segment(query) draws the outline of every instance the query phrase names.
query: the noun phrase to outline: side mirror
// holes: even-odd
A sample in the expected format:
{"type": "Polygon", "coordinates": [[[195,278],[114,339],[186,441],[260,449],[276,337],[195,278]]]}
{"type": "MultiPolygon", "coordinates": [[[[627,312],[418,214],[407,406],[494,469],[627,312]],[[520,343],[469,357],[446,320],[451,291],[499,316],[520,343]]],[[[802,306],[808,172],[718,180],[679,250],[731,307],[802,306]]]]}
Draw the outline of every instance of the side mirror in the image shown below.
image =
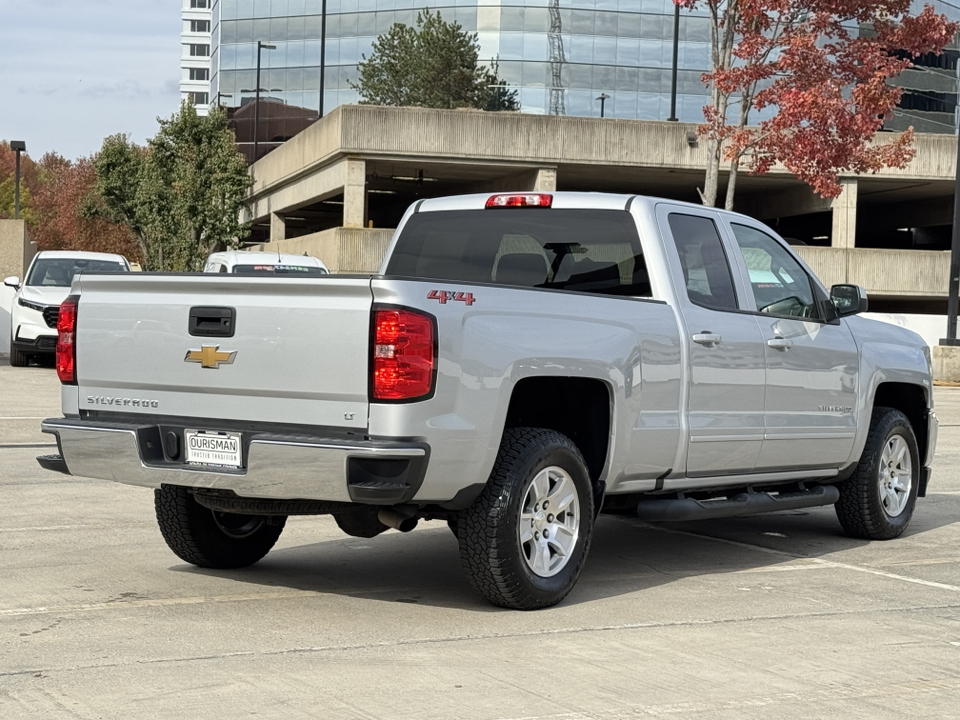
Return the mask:
{"type": "Polygon", "coordinates": [[[836,311],[837,317],[843,317],[866,312],[868,308],[868,300],[866,292],[861,286],[849,284],[838,284],[832,286],[830,292],[830,301],[836,311]]]}
{"type": "Polygon", "coordinates": [[[4,279],[3,284],[16,290],[20,289],[20,281],[19,277],[15,276],[10,276],[4,279]]]}

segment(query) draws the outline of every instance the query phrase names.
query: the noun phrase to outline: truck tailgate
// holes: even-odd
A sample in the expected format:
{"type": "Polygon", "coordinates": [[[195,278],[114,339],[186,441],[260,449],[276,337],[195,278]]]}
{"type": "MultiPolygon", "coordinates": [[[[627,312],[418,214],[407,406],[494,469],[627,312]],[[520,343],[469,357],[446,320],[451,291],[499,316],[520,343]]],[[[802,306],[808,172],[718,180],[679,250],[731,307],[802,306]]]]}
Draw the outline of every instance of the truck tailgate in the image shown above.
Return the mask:
{"type": "Polygon", "coordinates": [[[77,374],[80,410],[353,428],[364,428],[367,422],[369,333],[372,298],[369,278],[343,277],[306,278],[155,274],[79,277],[80,300],[77,323],[77,374]],[[209,335],[210,325],[190,330],[191,309],[210,308],[233,311],[232,337],[209,335]]]}

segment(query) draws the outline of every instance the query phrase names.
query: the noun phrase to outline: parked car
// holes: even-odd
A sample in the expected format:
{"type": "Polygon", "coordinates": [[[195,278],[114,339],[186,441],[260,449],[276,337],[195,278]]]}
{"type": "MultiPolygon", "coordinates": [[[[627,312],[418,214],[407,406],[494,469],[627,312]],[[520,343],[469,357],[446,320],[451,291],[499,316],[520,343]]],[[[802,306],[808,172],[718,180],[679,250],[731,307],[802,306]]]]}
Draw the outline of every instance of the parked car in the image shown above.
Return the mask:
{"type": "Polygon", "coordinates": [[[68,295],[73,277],[82,272],[111,272],[130,271],[130,266],[126,258],[121,255],[94,252],[56,251],[41,251],[35,255],[27,271],[25,280],[22,285],[19,277],[13,276],[5,278],[4,284],[16,290],[11,306],[11,328],[10,363],[14,366],[26,366],[31,357],[54,356],[57,339],[57,325],[60,306],[68,295]]]}
{"type": "Polygon", "coordinates": [[[277,252],[225,251],[211,254],[206,260],[204,272],[211,273],[303,275],[315,275],[328,274],[329,271],[322,261],[312,256],[277,252]]]}
{"type": "Polygon", "coordinates": [[[345,534],[369,538],[390,528],[409,532],[421,519],[446,521],[456,536],[463,567],[474,589],[496,605],[527,610],[556,604],[573,588],[587,558],[597,512],[630,513],[647,521],[682,521],[834,505],[841,527],[852,537],[884,541],[902,535],[929,483],[937,436],[929,347],[912,331],[861,317],[868,299],[858,285],[824,287],[792,249],[768,227],[742,214],[643,196],[559,192],[489,194],[420,200],[405,213],[378,275],[272,278],[136,275],[80,278],[63,308],[58,352],[64,417],[44,420],[42,430],[57,436],[58,454],[37,458],[49,470],[153,488],[160,531],[176,556],[199,567],[234,568],[254,564],[273,547],[289,515],[331,514],[345,534]]]}

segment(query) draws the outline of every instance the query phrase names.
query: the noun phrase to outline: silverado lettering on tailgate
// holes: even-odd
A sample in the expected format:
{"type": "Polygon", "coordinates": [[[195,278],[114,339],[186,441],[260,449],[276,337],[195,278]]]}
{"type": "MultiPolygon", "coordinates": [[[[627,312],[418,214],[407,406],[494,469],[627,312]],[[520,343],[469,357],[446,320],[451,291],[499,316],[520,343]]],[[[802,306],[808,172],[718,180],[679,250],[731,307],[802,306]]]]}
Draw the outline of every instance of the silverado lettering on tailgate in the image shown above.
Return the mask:
{"type": "Polygon", "coordinates": [[[155,400],[116,397],[96,396],[87,396],[86,400],[87,404],[151,408],[159,408],[159,401],[155,400]]]}

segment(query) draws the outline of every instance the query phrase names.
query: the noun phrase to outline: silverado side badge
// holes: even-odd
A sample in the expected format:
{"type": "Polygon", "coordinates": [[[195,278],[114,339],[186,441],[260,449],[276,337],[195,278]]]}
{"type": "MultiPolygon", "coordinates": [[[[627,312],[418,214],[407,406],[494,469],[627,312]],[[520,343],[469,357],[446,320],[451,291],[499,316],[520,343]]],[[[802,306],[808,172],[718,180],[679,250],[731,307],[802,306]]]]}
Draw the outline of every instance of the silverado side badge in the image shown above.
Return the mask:
{"type": "Polygon", "coordinates": [[[238,351],[223,352],[219,352],[219,345],[204,345],[198,350],[188,350],[184,359],[185,362],[190,362],[199,363],[204,368],[219,369],[221,364],[232,364],[238,351]]]}

